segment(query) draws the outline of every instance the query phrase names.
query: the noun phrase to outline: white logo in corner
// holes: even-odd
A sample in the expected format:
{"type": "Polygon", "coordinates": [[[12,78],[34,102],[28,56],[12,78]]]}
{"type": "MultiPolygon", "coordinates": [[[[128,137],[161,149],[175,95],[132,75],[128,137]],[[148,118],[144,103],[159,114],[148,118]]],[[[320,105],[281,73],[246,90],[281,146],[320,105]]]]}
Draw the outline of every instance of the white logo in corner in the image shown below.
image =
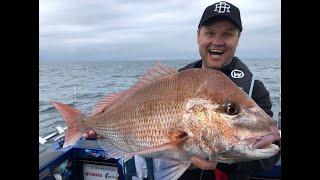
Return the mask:
{"type": "Polygon", "coordinates": [[[234,78],[241,78],[245,75],[244,74],[241,70],[236,69],[231,72],[231,76],[234,78]]]}
{"type": "Polygon", "coordinates": [[[227,9],[227,11],[229,14],[230,12],[229,8],[230,10],[230,5],[225,2],[219,2],[219,4],[216,4],[214,12],[221,13],[225,13],[227,9]]]}

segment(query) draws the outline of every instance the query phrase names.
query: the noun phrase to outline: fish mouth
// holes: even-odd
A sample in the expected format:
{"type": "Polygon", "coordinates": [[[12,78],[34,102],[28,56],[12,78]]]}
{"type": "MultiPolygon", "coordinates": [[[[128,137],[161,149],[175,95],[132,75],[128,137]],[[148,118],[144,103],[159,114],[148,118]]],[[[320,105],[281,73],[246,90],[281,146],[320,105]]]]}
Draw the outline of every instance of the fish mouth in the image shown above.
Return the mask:
{"type": "Polygon", "coordinates": [[[280,140],[280,135],[278,131],[273,130],[273,132],[261,136],[249,138],[243,141],[240,144],[232,146],[230,150],[219,154],[216,159],[220,162],[229,163],[239,162],[244,161],[248,161],[269,158],[277,154],[280,150],[279,146],[275,144],[273,144],[275,141],[280,140]]]}
{"type": "Polygon", "coordinates": [[[276,133],[268,134],[260,137],[256,139],[256,141],[252,146],[253,149],[258,150],[263,150],[274,149],[276,150],[280,148],[277,145],[273,144],[272,143],[278,140],[280,140],[280,136],[279,132],[276,133]]]}

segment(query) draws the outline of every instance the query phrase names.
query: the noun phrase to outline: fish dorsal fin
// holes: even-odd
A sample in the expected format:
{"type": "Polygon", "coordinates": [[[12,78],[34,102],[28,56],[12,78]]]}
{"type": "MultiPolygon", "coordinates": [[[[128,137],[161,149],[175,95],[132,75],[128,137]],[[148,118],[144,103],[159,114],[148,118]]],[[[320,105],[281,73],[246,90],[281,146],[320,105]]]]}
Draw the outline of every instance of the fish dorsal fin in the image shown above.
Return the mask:
{"type": "Polygon", "coordinates": [[[105,110],[120,99],[126,96],[134,93],[140,89],[141,88],[149,84],[155,80],[170,74],[178,72],[177,70],[166,65],[161,64],[157,62],[156,65],[148,69],[147,74],[139,78],[139,81],[135,83],[132,87],[127,90],[123,91],[119,93],[114,93],[106,96],[101,99],[95,106],[93,110],[92,115],[97,115],[104,112],[104,110],[105,110]]]}
{"type": "Polygon", "coordinates": [[[177,70],[164,64],[162,64],[158,62],[152,67],[147,70],[148,73],[142,77],[148,79],[153,80],[163,76],[167,76],[166,75],[178,72],[177,70]]]}
{"type": "Polygon", "coordinates": [[[110,106],[115,102],[121,98],[125,95],[127,94],[125,92],[121,92],[119,93],[115,93],[109,94],[101,99],[94,107],[92,113],[92,115],[97,115],[104,112],[104,110],[108,108],[110,106]]]}
{"type": "Polygon", "coordinates": [[[140,77],[138,82],[133,85],[128,91],[128,92],[132,93],[156,80],[162,77],[166,76],[170,74],[171,74],[179,72],[175,69],[166,65],[157,62],[154,66],[148,69],[146,74],[145,75],[140,77]]]}

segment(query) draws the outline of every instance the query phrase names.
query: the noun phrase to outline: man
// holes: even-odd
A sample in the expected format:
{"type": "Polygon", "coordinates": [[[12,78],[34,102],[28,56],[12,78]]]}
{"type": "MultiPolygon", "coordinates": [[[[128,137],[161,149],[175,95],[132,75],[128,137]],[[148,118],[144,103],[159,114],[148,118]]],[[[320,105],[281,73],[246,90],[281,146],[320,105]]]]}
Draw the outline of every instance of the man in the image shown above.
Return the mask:
{"type": "MultiPolygon", "coordinates": [[[[253,75],[244,63],[234,56],[238,43],[242,29],[242,25],[241,21],[240,12],[238,8],[230,3],[222,1],[206,7],[199,24],[197,34],[197,41],[201,58],[202,59],[187,65],[179,70],[181,71],[192,68],[209,68],[219,70],[226,74],[230,79],[252,97],[252,98],[268,115],[273,116],[271,109],[272,104],[271,103],[269,94],[262,82],[255,80],[253,75]]],[[[280,152],[276,155],[268,159],[255,161],[231,164],[218,163],[218,164],[207,162],[208,166],[215,170],[216,167],[215,173],[211,170],[206,170],[202,173],[200,169],[187,170],[179,179],[193,179],[198,178],[202,175],[203,179],[214,179],[215,175],[229,180],[242,179],[240,180],[249,179],[250,174],[252,174],[261,171],[267,170],[273,167],[280,157],[280,152]]],[[[199,164],[195,163],[197,167],[203,169],[200,164],[203,164],[200,159],[199,164]]]]}
{"type": "MultiPolygon", "coordinates": [[[[206,8],[198,25],[197,38],[201,60],[189,64],[179,70],[180,71],[192,68],[209,68],[219,70],[226,74],[230,79],[252,97],[258,105],[272,117],[273,113],[271,110],[271,103],[269,94],[262,82],[255,80],[253,75],[244,63],[234,56],[242,30],[242,26],[239,9],[235,6],[227,2],[221,1],[206,8]]],[[[212,180],[216,179],[243,180],[249,179],[250,174],[270,169],[279,160],[280,152],[276,155],[268,159],[248,162],[236,163],[230,165],[228,164],[207,161],[194,157],[191,159],[193,164],[179,179],[204,179],[208,179],[212,180]]],[[[145,160],[140,157],[136,156],[126,163],[127,175],[127,179],[143,179],[137,177],[145,177],[148,179],[152,179],[156,176],[155,161],[149,158],[145,160]]]]}

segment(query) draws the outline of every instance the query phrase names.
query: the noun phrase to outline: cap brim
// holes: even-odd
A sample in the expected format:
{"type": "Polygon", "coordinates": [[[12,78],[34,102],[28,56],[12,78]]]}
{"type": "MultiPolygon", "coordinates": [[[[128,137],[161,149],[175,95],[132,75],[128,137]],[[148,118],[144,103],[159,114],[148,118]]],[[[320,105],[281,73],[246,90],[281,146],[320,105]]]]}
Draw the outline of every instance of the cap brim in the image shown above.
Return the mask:
{"type": "Polygon", "coordinates": [[[198,27],[200,27],[207,23],[210,19],[211,20],[219,18],[224,18],[230,20],[234,25],[235,23],[235,25],[240,31],[240,32],[242,31],[242,27],[240,23],[239,25],[237,22],[233,17],[222,14],[221,15],[217,15],[209,18],[205,20],[200,24],[199,25],[198,27]]]}

